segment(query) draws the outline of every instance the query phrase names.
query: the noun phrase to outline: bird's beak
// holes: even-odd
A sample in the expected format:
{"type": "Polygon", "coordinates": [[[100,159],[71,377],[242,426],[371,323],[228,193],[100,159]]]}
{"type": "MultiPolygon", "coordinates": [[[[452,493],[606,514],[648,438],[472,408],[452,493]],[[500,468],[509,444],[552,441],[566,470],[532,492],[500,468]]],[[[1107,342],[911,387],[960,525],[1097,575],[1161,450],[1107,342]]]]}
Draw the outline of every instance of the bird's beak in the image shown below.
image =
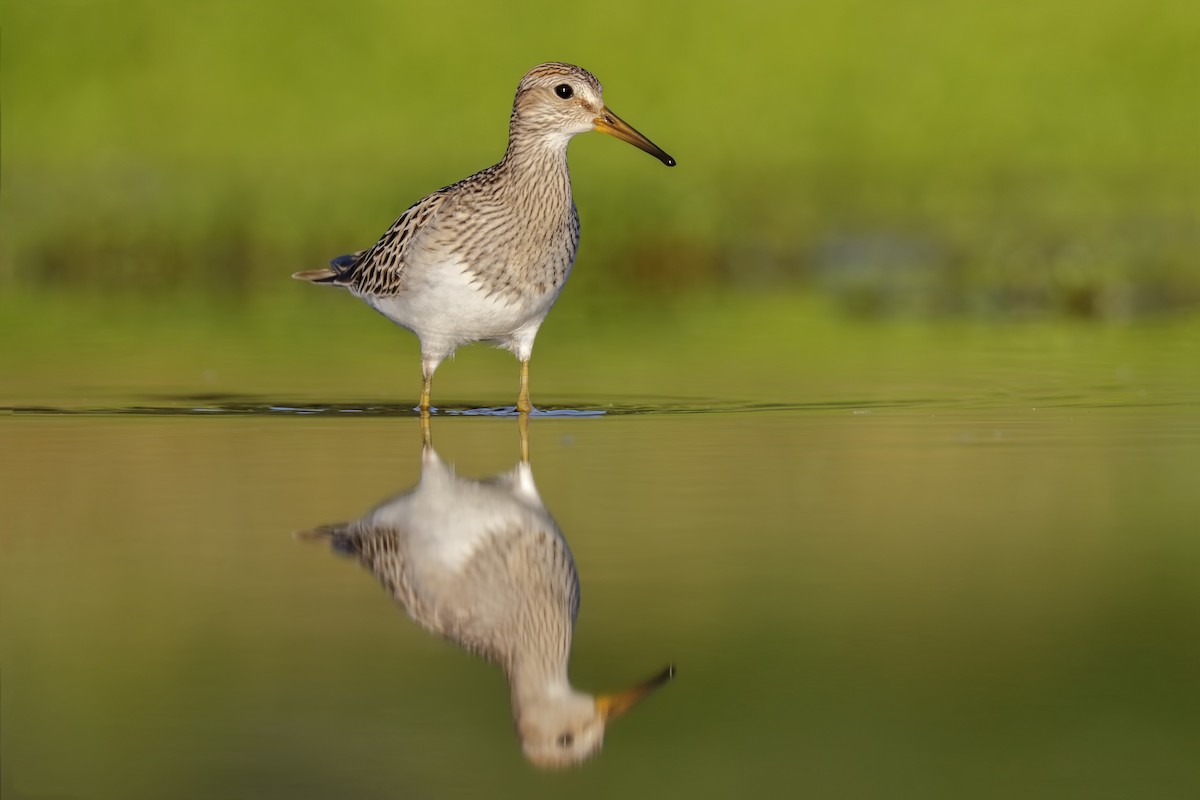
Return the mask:
{"type": "Polygon", "coordinates": [[[595,704],[597,711],[606,724],[619,717],[647,696],[671,680],[675,675],[675,665],[670,665],[660,673],[648,680],[636,686],[621,692],[596,697],[595,704]]]}
{"type": "Polygon", "coordinates": [[[633,145],[654,156],[668,166],[676,166],[675,160],[647,138],[605,106],[598,117],[594,119],[595,130],[608,134],[633,145]]]}

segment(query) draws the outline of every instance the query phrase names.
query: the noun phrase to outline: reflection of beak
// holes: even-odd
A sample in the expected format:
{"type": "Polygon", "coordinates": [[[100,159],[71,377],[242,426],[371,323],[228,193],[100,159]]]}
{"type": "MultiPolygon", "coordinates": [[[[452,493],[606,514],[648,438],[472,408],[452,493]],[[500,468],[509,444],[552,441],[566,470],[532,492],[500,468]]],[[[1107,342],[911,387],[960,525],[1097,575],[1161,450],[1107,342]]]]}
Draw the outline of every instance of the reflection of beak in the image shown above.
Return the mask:
{"type": "Polygon", "coordinates": [[[675,677],[675,665],[670,665],[659,674],[637,686],[614,694],[598,696],[595,700],[595,706],[600,715],[607,723],[619,717],[647,696],[675,677]]]}
{"type": "Polygon", "coordinates": [[[675,166],[676,161],[642,134],[621,119],[605,106],[598,117],[594,119],[595,130],[608,134],[631,144],[654,156],[668,166],[675,166]]]}

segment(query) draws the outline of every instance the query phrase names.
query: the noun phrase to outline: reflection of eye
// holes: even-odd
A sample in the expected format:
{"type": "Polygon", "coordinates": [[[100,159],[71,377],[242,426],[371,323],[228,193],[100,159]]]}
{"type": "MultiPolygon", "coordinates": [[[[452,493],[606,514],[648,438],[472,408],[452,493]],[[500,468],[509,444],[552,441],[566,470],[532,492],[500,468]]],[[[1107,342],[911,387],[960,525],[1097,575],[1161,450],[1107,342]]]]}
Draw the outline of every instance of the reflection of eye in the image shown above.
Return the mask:
{"type": "Polygon", "coordinates": [[[571,86],[567,84],[560,84],[555,89],[556,94],[563,99],[570,99],[573,95],[573,90],[571,86]]]}
{"type": "Polygon", "coordinates": [[[573,743],[574,738],[572,734],[568,732],[560,735],[557,740],[558,747],[565,748],[570,747],[573,743]]]}

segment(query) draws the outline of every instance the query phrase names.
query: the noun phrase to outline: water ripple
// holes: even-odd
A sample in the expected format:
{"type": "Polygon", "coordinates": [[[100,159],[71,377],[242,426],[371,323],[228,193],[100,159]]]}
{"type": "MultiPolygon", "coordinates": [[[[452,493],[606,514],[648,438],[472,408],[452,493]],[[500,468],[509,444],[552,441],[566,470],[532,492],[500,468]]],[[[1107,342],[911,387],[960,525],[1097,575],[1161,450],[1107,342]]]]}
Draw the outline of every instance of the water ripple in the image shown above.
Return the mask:
{"type": "MultiPolygon", "coordinates": [[[[550,404],[535,408],[530,417],[547,418],[581,418],[650,415],[743,414],[778,412],[817,412],[840,411],[867,416],[874,411],[897,410],[957,411],[1008,408],[1122,408],[1194,405],[1186,401],[1103,402],[1084,394],[1056,394],[1024,397],[903,398],[899,399],[854,399],[805,402],[734,402],[703,398],[659,398],[626,403],[598,404],[550,404]]],[[[24,405],[0,406],[0,414],[23,415],[109,416],[388,417],[417,417],[419,410],[406,404],[383,402],[342,402],[212,394],[208,395],[167,395],[146,397],[142,403],[88,406],[24,405]]],[[[433,416],[518,417],[516,407],[462,403],[434,408],[433,416]]]]}
{"type": "MultiPolygon", "coordinates": [[[[147,398],[145,402],[101,406],[35,405],[0,406],[0,413],[27,415],[80,415],[185,416],[226,416],[415,417],[420,415],[415,407],[405,404],[382,402],[342,402],[203,395],[199,396],[166,396],[147,398]]],[[[801,403],[739,403],[699,399],[672,398],[661,400],[648,400],[635,403],[592,405],[551,404],[535,407],[531,417],[565,417],[569,418],[669,414],[756,413],[778,411],[865,410],[929,405],[932,401],[921,399],[883,401],[873,400],[854,400],[801,403]]],[[[480,404],[462,403],[434,408],[431,413],[435,416],[515,417],[519,414],[514,406],[491,406],[480,404]]]]}

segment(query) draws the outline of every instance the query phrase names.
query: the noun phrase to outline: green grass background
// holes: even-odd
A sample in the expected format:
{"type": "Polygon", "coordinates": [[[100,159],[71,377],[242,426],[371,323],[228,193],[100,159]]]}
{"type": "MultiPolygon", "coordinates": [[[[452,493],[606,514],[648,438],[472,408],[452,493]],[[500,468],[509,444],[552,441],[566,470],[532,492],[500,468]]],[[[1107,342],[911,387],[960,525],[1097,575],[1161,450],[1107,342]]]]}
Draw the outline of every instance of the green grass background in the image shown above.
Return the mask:
{"type": "MultiPolygon", "coordinates": [[[[370,243],[414,199],[499,159],[515,82],[535,62],[565,58],[597,73],[612,107],[680,160],[674,170],[607,136],[579,136],[570,154],[584,237],[576,272],[540,337],[533,367],[534,402],[575,406],[789,404],[789,414],[665,415],[534,422],[534,462],[542,490],[576,550],[586,590],[574,675],[588,688],[615,686],[678,658],[681,680],[612,735],[607,754],[584,771],[542,777],[519,760],[499,674],[410,626],[356,567],[290,541],[288,531],[353,514],[417,480],[416,420],[0,416],[3,583],[3,796],[204,797],[239,787],[256,796],[768,795],[783,786],[818,796],[1185,796],[1195,781],[1195,665],[1194,413],[1200,393],[1200,8],[1193,0],[1045,0],[1041,2],[553,3],[9,1],[0,11],[0,389],[3,404],[71,410],[203,405],[207,394],[267,402],[414,403],[419,385],[417,342],[349,299],[288,280],[289,273],[370,243]]],[[[434,396],[447,406],[499,405],[516,397],[516,365],[507,353],[469,347],[439,370],[434,396]]],[[[512,465],[516,432],[511,420],[438,419],[436,440],[467,474],[488,475],[512,465]]]]}
{"type": "Polygon", "coordinates": [[[1039,3],[881,2],[742,4],[616,0],[600,5],[551,3],[177,2],[10,1],[3,10],[0,282],[10,294],[37,288],[153,292],[179,287],[236,295],[277,287],[290,271],[368,244],[412,201],[500,158],[513,88],[526,68],[550,58],[578,62],[601,77],[609,105],[680,160],[674,171],[609,137],[583,136],[572,146],[572,167],[585,233],[575,282],[595,291],[662,295],[718,285],[798,285],[833,295],[854,311],[1003,315],[1028,312],[1123,318],[1193,308],[1200,297],[1200,10],[1191,0],[1048,0],[1039,3]]]}

